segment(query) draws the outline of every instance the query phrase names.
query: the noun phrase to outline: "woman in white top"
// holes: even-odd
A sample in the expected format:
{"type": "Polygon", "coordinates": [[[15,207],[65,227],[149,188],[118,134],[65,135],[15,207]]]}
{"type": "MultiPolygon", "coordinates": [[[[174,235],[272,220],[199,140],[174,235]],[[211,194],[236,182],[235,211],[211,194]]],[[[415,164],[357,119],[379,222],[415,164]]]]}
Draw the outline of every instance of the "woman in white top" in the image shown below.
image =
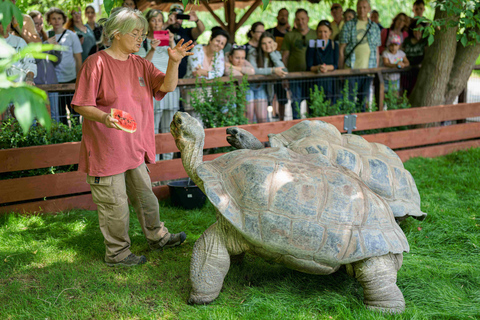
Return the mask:
{"type": "MultiPolygon", "coordinates": [[[[147,12],[145,17],[149,24],[149,30],[146,38],[137,54],[152,62],[155,67],[165,74],[169,59],[168,52],[168,47],[173,48],[175,47],[174,34],[168,31],[169,36],[168,45],[160,45],[160,40],[154,39],[154,31],[163,31],[164,19],[162,12],[160,10],[152,9],[147,12]]],[[[175,91],[167,93],[165,97],[159,101],[153,99],[154,103],[154,117],[155,133],[169,132],[170,128],[170,124],[173,119],[175,112],[179,110],[179,106],[180,92],[178,87],[175,91]]],[[[173,159],[173,153],[163,154],[163,160],[173,159]]],[[[159,155],[157,155],[157,161],[160,160],[159,155]]]]}
{"type": "Polygon", "coordinates": [[[222,76],[224,75],[225,65],[224,54],[223,50],[228,40],[229,36],[227,32],[219,28],[213,30],[209,41],[207,45],[196,45],[192,51],[193,55],[188,58],[187,72],[185,78],[192,78],[197,77],[211,79],[222,76]]]}
{"type": "MultiPolygon", "coordinates": [[[[81,54],[83,51],[79,38],[74,32],[63,27],[67,18],[64,12],[60,9],[54,7],[49,9],[46,14],[47,22],[53,27],[53,31],[56,38],[57,43],[66,47],[66,51],[62,51],[62,61],[55,67],[57,78],[59,83],[74,83],[82,65],[82,58],[81,54]]],[[[49,34],[49,37],[54,35],[49,34]]]]}

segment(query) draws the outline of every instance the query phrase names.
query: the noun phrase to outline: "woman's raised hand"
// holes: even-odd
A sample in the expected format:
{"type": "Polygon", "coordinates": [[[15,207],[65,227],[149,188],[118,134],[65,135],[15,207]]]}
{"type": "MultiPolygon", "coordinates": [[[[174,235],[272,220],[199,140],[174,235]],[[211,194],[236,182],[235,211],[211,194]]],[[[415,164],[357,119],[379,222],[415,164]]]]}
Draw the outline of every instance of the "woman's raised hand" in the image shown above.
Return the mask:
{"type": "Polygon", "coordinates": [[[182,38],[172,50],[172,48],[168,48],[169,59],[175,62],[179,62],[186,56],[194,55],[193,54],[193,52],[187,52],[190,50],[194,47],[193,42],[191,40],[183,44],[184,40],[182,38]]]}

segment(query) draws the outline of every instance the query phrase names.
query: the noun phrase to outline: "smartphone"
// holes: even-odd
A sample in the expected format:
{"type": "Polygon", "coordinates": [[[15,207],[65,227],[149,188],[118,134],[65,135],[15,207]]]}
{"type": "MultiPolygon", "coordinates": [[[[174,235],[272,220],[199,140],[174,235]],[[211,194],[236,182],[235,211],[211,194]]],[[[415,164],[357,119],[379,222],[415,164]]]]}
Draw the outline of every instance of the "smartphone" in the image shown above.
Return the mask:
{"type": "Polygon", "coordinates": [[[188,20],[190,19],[190,15],[182,14],[177,14],[176,17],[178,19],[184,20],[188,20]]]}
{"type": "Polygon", "coordinates": [[[48,38],[50,38],[54,36],[55,34],[54,30],[49,30],[48,33],[48,38]]]}
{"type": "Polygon", "coordinates": [[[312,48],[321,48],[325,47],[325,40],[319,39],[313,39],[309,40],[309,47],[312,48]]]}
{"type": "Polygon", "coordinates": [[[160,40],[160,42],[159,46],[168,46],[169,44],[169,34],[167,30],[163,30],[159,31],[154,31],[154,39],[160,40]]]}

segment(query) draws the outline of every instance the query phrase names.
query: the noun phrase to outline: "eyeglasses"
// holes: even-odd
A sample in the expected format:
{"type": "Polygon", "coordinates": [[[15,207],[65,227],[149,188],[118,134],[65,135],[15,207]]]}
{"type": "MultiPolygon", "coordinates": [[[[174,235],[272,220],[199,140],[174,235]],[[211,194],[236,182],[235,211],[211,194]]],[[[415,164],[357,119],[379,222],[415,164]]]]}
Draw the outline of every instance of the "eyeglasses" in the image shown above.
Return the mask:
{"type": "Polygon", "coordinates": [[[232,47],[233,50],[246,50],[246,45],[243,45],[233,44],[232,47]]]}
{"type": "Polygon", "coordinates": [[[137,35],[129,33],[126,34],[132,37],[136,40],[145,41],[145,40],[147,36],[146,34],[144,35],[137,35]]]}

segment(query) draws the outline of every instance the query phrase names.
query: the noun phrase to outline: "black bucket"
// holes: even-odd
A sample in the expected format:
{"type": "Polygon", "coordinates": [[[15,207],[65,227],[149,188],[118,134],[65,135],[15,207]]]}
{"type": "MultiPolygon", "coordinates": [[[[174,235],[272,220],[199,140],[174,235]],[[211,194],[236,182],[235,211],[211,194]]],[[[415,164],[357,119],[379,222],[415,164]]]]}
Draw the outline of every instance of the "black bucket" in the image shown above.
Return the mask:
{"type": "Polygon", "coordinates": [[[174,181],[168,183],[171,199],[174,206],[180,207],[184,209],[194,209],[201,208],[205,204],[206,198],[205,194],[200,190],[198,186],[193,183],[189,178],[188,180],[184,180],[174,181]]]}

